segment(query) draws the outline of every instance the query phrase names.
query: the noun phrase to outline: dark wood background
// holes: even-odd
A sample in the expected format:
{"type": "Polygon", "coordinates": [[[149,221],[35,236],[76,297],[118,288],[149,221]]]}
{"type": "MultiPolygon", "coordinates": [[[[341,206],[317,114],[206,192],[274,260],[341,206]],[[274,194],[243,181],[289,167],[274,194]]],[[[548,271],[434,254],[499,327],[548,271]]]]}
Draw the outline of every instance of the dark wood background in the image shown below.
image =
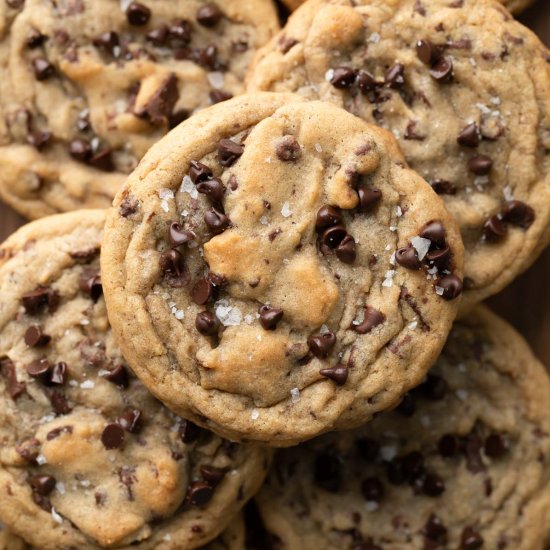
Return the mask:
{"type": "MultiPolygon", "coordinates": [[[[531,269],[517,279],[513,284],[500,294],[489,300],[489,304],[519,330],[526,338],[539,358],[550,368],[550,249],[548,249],[531,269]]],[[[520,20],[535,31],[550,47],[550,0],[538,0],[530,9],[520,16],[520,20]]],[[[0,204],[0,240],[2,240],[18,227],[24,223],[23,219],[6,206],[0,204]]]]}

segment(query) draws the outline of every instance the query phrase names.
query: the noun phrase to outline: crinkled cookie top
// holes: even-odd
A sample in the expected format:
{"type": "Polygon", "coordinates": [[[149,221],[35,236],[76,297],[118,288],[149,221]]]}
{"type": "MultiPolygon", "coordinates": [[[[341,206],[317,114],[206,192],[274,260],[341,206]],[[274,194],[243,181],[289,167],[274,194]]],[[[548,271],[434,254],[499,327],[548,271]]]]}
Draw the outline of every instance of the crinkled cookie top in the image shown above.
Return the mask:
{"type": "Polygon", "coordinates": [[[298,447],[281,451],[276,455],[273,468],[257,499],[265,525],[282,543],[274,548],[396,550],[474,549],[541,550],[546,547],[550,533],[550,412],[548,401],[550,382],[547,375],[518,334],[487,310],[477,310],[455,324],[442,355],[422,385],[409,394],[395,411],[384,413],[361,429],[324,436],[298,447]]]}
{"type": "Polygon", "coordinates": [[[331,105],[282,94],[259,94],[238,98],[208,110],[179,127],[151,150],[116,198],[106,229],[107,236],[102,263],[110,318],[128,360],[145,383],[170,407],[232,438],[263,440],[275,445],[293,444],[327,430],[365,422],[375,412],[387,407],[422,378],[443,345],[457,309],[461,290],[462,248],[456,227],[431,187],[407,167],[391,135],[331,105]]]}
{"type": "Polygon", "coordinates": [[[0,441],[0,521],[37,548],[51,550],[62,548],[121,548],[166,549],[197,548],[217,536],[262,482],[270,452],[255,447],[230,443],[169,412],[131,373],[115,343],[108,323],[99,272],[99,254],[104,218],[103,211],[84,211],[44,219],[21,229],[0,247],[0,441]]]}
{"type": "Polygon", "coordinates": [[[429,182],[443,198],[460,227],[466,250],[464,309],[499,291],[532,263],[550,239],[550,78],[548,51],[530,31],[514,20],[504,8],[491,0],[311,0],[290,18],[286,28],[260,52],[249,78],[249,91],[296,92],[310,99],[329,100],[366,120],[393,131],[410,166],[429,182]]]}
{"type": "Polygon", "coordinates": [[[135,2],[128,0],[25,0],[14,20],[14,10],[6,7],[0,15],[0,66],[4,72],[0,87],[0,161],[4,167],[0,179],[0,195],[29,218],[81,207],[107,207],[127,174],[131,172],[148,148],[170,129],[199,109],[242,93],[244,74],[256,50],[278,30],[276,11],[271,0],[162,0],[135,2]]]}

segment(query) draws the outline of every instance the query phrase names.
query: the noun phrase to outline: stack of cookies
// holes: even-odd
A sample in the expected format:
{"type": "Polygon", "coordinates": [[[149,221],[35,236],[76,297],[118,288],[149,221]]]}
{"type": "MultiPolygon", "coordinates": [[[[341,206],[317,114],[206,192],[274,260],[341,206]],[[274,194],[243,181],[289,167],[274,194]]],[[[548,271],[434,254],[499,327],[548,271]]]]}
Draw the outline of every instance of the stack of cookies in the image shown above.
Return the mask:
{"type": "Polygon", "coordinates": [[[543,550],[550,541],[550,378],[520,335],[479,303],[503,289],[534,262],[550,240],[550,52],[510,14],[529,2],[486,0],[288,0],[293,13],[282,30],[272,0],[7,0],[0,2],[0,197],[25,216],[38,219],[16,231],[0,248],[0,550],[144,549],[317,550],[543,550]]]}

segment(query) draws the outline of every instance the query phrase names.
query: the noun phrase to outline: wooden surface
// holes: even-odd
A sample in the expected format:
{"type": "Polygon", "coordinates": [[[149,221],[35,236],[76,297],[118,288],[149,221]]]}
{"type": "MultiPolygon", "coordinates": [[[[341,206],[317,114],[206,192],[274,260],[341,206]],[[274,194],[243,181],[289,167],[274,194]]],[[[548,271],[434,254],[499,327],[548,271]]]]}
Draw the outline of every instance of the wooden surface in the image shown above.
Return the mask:
{"type": "MultiPolygon", "coordinates": [[[[533,267],[520,277],[509,287],[505,291],[489,300],[489,304],[519,330],[526,338],[539,358],[550,368],[550,248],[541,257],[533,267]]],[[[550,0],[539,0],[520,17],[521,21],[532,29],[550,46],[550,0]]],[[[23,219],[8,208],[0,204],[0,240],[2,240],[23,223],[23,219]]]]}

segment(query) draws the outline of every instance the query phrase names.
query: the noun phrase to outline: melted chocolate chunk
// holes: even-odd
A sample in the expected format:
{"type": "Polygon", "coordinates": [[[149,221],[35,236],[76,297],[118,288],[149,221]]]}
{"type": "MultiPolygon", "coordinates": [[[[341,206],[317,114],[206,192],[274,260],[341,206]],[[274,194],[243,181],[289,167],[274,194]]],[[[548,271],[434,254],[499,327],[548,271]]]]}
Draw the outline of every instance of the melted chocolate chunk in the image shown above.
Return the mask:
{"type": "Polygon", "coordinates": [[[204,26],[209,28],[216,26],[223,16],[223,13],[215,3],[211,2],[207,4],[200,7],[197,12],[196,15],[197,22],[204,26]]]}
{"type": "Polygon", "coordinates": [[[192,160],[190,163],[189,176],[193,183],[196,184],[209,180],[213,178],[213,173],[211,169],[207,166],[197,161],[192,160]]]}
{"type": "Polygon", "coordinates": [[[350,89],[354,85],[356,80],[357,74],[354,70],[348,67],[339,67],[334,69],[331,77],[330,82],[335,88],[340,89],[350,89]]]}
{"type": "Polygon", "coordinates": [[[50,384],[55,385],[63,385],[66,383],[68,375],[67,373],[68,369],[66,362],[59,362],[52,366],[49,381],[50,384]]]}
{"type": "Polygon", "coordinates": [[[296,161],[300,158],[302,153],[300,145],[294,136],[287,135],[280,139],[276,146],[276,153],[279,160],[286,162],[292,162],[296,161]]]}
{"type": "Polygon", "coordinates": [[[47,308],[50,314],[55,312],[59,304],[60,298],[56,291],[47,287],[38,287],[37,289],[22,296],[22,302],[23,306],[25,309],[26,313],[33,316],[42,313],[47,308]]]}
{"type": "Polygon", "coordinates": [[[399,88],[403,86],[405,82],[404,77],[404,66],[400,63],[396,63],[388,69],[385,75],[384,81],[387,86],[394,88],[399,88]]]}
{"type": "Polygon", "coordinates": [[[26,461],[31,464],[34,464],[39,454],[40,454],[41,444],[39,440],[35,438],[31,438],[22,442],[16,446],[16,452],[26,461]]]}
{"type": "Polygon", "coordinates": [[[125,430],[131,433],[136,433],[140,430],[141,426],[142,418],[142,413],[137,409],[132,409],[124,412],[117,420],[117,424],[125,430]]]}
{"type": "Polygon", "coordinates": [[[436,179],[432,181],[431,180],[430,184],[432,188],[437,194],[442,195],[455,195],[457,191],[456,185],[446,180],[436,179]]]}
{"type": "Polygon", "coordinates": [[[192,300],[198,305],[203,305],[210,301],[214,293],[214,289],[211,283],[207,278],[203,278],[198,281],[194,286],[191,292],[192,300]]]}
{"type": "Polygon", "coordinates": [[[37,475],[29,478],[28,481],[34,492],[36,492],[38,495],[45,496],[49,495],[54,489],[56,485],[56,480],[53,476],[47,475],[37,475]]]}
{"type": "Polygon", "coordinates": [[[145,118],[155,125],[166,124],[180,96],[177,77],[172,72],[150,98],[140,111],[135,115],[145,118]]]}
{"type": "Polygon", "coordinates": [[[190,277],[187,267],[185,266],[183,257],[177,250],[171,249],[164,252],[160,257],[159,264],[165,278],[170,286],[177,288],[185,286],[189,283],[190,277]]]}
{"type": "Polygon", "coordinates": [[[105,379],[121,388],[127,388],[129,385],[129,376],[128,371],[125,366],[121,365],[116,365],[111,371],[104,375],[105,379]]]}
{"type": "Polygon", "coordinates": [[[38,81],[43,81],[51,77],[55,74],[55,67],[47,59],[40,57],[33,59],[32,64],[35,76],[38,81]]]}
{"type": "Polygon", "coordinates": [[[378,188],[370,187],[360,186],[357,191],[359,198],[359,202],[358,211],[364,213],[368,212],[373,209],[374,206],[379,203],[382,197],[382,193],[378,188]]]}
{"type": "Polygon", "coordinates": [[[204,220],[209,229],[212,233],[216,235],[222,233],[230,226],[231,222],[228,216],[227,216],[222,212],[214,207],[213,207],[204,214],[204,220]]]}
{"type": "Polygon", "coordinates": [[[16,368],[14,363],[7,357],[2,357],[0,360],[0,371],[6,381],[8,395],[15,401],[26,392],[26,384],[17,380],[16,368]]]}
{"type": "Polygon", "coordinates": [[[103,431],[101,436],[101,440],[104,446],[108,450],[118,449],[123,446],[125,437],[124,430],[120,425],[115,423],[111,423],[106,426],[103,431]]]}
{"type": "Polygon", "coordinates": [[[357,254],[356,245],[355,239],[350,235],[348,233],[336,248],[335,251],[337,258],[344,263],[351,264],[355,262],[357,254]]]}
{"type": "Polygon", "coordinates": [[[50,379],[51,371],[52,367],[50,363],[47,359],[43,358],[32,361],[26,368],[27,372],[30,376],[39,380],[45,384],[49,383],[50,379]]]}

